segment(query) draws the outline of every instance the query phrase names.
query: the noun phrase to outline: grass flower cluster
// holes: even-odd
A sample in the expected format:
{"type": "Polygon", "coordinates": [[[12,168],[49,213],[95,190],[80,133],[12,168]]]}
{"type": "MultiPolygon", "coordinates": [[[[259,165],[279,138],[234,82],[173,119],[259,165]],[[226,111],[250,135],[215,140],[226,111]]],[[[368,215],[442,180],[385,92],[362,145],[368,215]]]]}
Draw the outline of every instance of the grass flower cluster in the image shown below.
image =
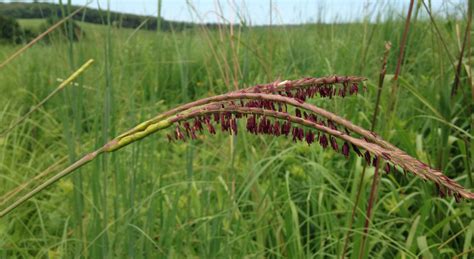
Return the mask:
{"type": "MultiPolygon", "coordinates": [[[[45,188],[94,159],[98,155],[105,152],[112,152],[132,143],[142,139],[153,133],[172,127],[174,132],[167,134],[168,141],[194,139],[206,129],[212,135],[217,133],[217,126],[224,132],[237,135],[238,131],[238,123],[242,120],[246,120],[246,128],[249,133],[266,135],[291,137],[294,142],[305,141],[309,144],[318,143],[325,149],[329,146],[336,152],[340,152],[348,158],[351,149],[359,156],[363,157],[368,165],[377,165],[380,159],[386,161],[384,168],[386,172],[395,171],[410,172],[421,178],[435,183],[441,196],[452,196],[459,202],[461,198],[474,199],[474,194],[468,191],[453,180],[447,177],[441,172],[412,157],[379,137],[376,133],[364,129],[337,115],[309,103],[305,101],[316,96],[332,98],[334,96],[344,97],[348,94],[356,94],[364,78],[358,77],[331,76],[322,78],[307,78],[291,81],[276,82],[264,85],[259,85],[243,90],[234,91],[221,95],[206,98],[182,105],[140,124],[129,131],[112,140],[99,149],[85,156],[69,167],[44,182],[27,194],[13,201],[12,205],[1,211],[0,216],[4,216],[17,206],[26,201],[45,188]]],[[[12,198],[2,199],[3,204],[12,198]]]]}

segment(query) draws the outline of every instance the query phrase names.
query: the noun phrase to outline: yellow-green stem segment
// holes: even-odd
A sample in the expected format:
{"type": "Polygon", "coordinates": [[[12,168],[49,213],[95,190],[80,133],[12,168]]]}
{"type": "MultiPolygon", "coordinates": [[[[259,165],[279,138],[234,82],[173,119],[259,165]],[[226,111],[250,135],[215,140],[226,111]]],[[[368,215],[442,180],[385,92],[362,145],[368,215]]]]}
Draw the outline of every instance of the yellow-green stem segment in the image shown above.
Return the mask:
{"type": "Polygon", "coordinates": [[[58,86],[58,89],[61,90],[73,81],[86,70],[94,63],[94,59],[90,59],[85,63],[77,70],[72,74],[58,86]]]}
{"type": "Polygon", "coordinates": [[[85,63],[65,80],[54,90],[46,97],[40,102],[34,106],[24,115],[19,119],[14,122],[11,126],[6,129],[2,131],[0,131],[0,136],[4,135],[13,129],[20,124],[25,120],[34,112],[40,108],[42,106],[50,99],[60,91],[65,88],[65,87],[76,79],[95,62],[94,61],[93,59],[90,59],[85,63]]]}
{"type": "MultiPolygon", "coordinates": [[[[129,144],[146,137],[147,136],[158,131],[169,127],[171,124],[170,120],[166,119],[149,125],[144,128],[144,130],[134,133],[130,135],[127,135],[121,138],[117,138],[115,142],[111,142],[105,149],[106,152],[112,152],[117,150],[129,144]]],[[[143,127],[142,125],[138,125],[137,127],[143,127]]]]}

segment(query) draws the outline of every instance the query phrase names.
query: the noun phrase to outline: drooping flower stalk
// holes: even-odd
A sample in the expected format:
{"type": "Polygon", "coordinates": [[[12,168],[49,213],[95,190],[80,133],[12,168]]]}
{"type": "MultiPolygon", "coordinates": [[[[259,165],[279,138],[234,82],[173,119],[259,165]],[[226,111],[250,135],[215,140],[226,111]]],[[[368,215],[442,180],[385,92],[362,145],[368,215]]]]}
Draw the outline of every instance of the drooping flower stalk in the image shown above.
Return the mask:
{"type": "MultiPolygon", "coordinates": [[[[232,92],[227,94],[206,98],[175,108],[158,116],[153,119],[141,124],[129,131],[119,136],[117,139],[127,139],[127,136],[138,133],[157,122],[178,113],[200,109],[209,104],[214,105],[217,103],[221,103],[234,100],[250,99],[252,100],[267,101],[284,104],[311,112],[317,115],[325,118],[345,128],[366,138],[368,141],[376,143],[388,149],[394,150],[397,148],[385,141],[375,134],[375,133],[358,126],[345,119],[334,114],[328,111],[308,103],[300,102],[292,98],[284,96],[258,93],[242,93],[232,92]]],[[[262,102],[259,106],[263,106],[262,102]]]]}
{"type": "Polygon", "coordinates": [[[439,171],[430,167],[424,163],[410,156],[403,151],[397,148],[392,149],[388,149],[375,143],[369,142],[363,138],[356,138],[344,132],[336,130],[313,121],[293,115],[287,113],[259,108],[253,108],[234,106],[221,108],[217,107],[209,107],[205,109],[197,110],[183,115],[179,114],[168,119],[171,123],[175,123],[184,121],[208,114],[223,113],[262,115],[267,117],[271,117],[315,129],[321,132],[326,133],[330,136],[330,143],[334,150],[338,151],[337,144],[334,138],[343,140],[365,150],[364,157],[368,164],[371,165],[371,157],[379,157],[392,164],[400,167],[405,171],[411,172],[424,180],[429,180],[439,185],[440,190],[446,189],[457,199],[461,198],[474,199],[474,194],[466,190],[460,185],[453,180],[447,177],[439,171]]]}
{"type": "MultiPolygon", "coordinates": [[[[350,85],[352,94],[358,93],[359,84],[366,79],[362,77],[350,76],[327,76],[329,77],[313,78],[306,78],[294,80],[287,80],[280,82],[275,82],[262,85],[258,85],[221,95],[205,98],[179,106],[142,123],[122,134],[118,137],[121,137],[138,132],[144,129],[148,126],[174,114],[187,110],[191,108],[210,103],[219,101],[219,99],[224,100],[229,94],[236,93],[266,93],[282,95],[288,95],[290,92],[290,98],[295,97],[291,93],[296,91],[314,87],[325,88],[332,87],[336,84],[350,85]],[[283,94],[282,90],[286,92],[283,94]]],[[[312,96],[306,96],[310,98],[316,97],[314,93],[312,96]]],[[[304,101],[298,99],[300,102],[304,101]]],[[[324,93],[322,96],[326,96],[324,93]]]]}
{"type": "MultiPolygon", "coordinates": [[[[238,133],[237,121],[246,119],[247,125],[247,131],[253,134],[263,134],[277,136],[290,136],[295,141],[305,141],[309,144],[320,143],[323,148],[330,146],[337,152],[341,151],[345,157],[350,154],[350,145],[356,154],[364,157],[368,164],[378,163],[373,161],[373,157],[379,157],[392,164],[414,174],[423,179],[433,181],[443,193],[454,196],[457,201],[461,198],[474,199],[474,194],[468,191],[454,181],[450,179],[437,170],[433,169],[383,140],[374,133],[355,125],[349,121],[323,109],[305,102],[301,99],[302,95],[311,97],[310,92],[307,96],[301,93],[303,87],[312,87],[318,80],[305,79],[291,83],[291,87],[288,92],[301,90],[298,98],[294,94],[282,93],[278,91],[271,91],[264,87],[255,87],[203,99],[179,106],[143,123],[112,140],[97,150],[88,154],[62,171],[46,180],[24,195],[15,200],[0,212],[0,217],[4,216],[15,208],[58,180],[93,160],[99,155],[106,152],[113,152],[136,141],[143,139],[153,133],[174,126],[173,133],[166,135],[170,141],[179,140],[194,139],[206,129],[212,134],[217,134],[216,128],[220,127],[222,131],[234,134],[238,133]],[[345,143],[338,144],[336,138],[345,143]],[[350,134],[358,134],[359,138],[350,134]],[[361,149],[366,151],[363,156],[361,149]]],[[[2,207],[15,197],[10,196],[1,200],[2,207]]],[[[267,87],[287,87],[288,81],[267,87]]],[[[339,83],[339,77],[332,77],[333,83],[339,83]]],[[[347,79],[351,77],[340,77],[347,79]]]]}

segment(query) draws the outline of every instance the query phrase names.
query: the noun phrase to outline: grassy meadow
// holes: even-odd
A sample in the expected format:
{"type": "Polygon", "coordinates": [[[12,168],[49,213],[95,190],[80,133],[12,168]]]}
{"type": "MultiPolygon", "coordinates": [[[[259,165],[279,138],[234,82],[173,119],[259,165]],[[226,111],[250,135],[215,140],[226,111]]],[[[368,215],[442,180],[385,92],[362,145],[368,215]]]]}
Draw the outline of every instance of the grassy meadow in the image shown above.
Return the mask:
{"type": "MultiPolygon", "coordinates": [[[[374,167],[368,167],[364,180],[360,182],[364,160],[352,154],[349,159],[331,150],[304,143],[295,143],[289,138],[244,134],[245,125],[239,125],[241,132],[236,136],[220,133],[214,136],[207,134],[194,141],[168,143],[165,133],[158,133],[114,153],[103,156],[47,189],[0,220],[0,258],[7,258],[154,258],[158,257],[181,258],[340,258],[348,230],[350,235],[346,257],[351,258],[473,258],[474,206],[472,201],[455,202],[453,198],[440,198],[434,184],[408,174],[383,173],[376,196],[365,248],[361,251],[367,203],[374,173],[374,167]],[[362,190],[353,227],[349,226],[359,184],[362,190]]],[[[366,91],[352,97],[310,100],[314,104],[327,109],[365,128],[370,128],[376,100],[378,79],[386,40],[392,43],[375,131],[384,138],[416,158],[442,171],[471,191],[474,159],[472,100],[472,43],[466,47],[458,93],[450,97],[467,18],[435,18],[436,25],[420,15],[427,12],[418,5],[412,17],[398,89],[394,95],[391,82],[397,62],[406,13],[394,13],[383,22],[373,23],[366,21],[348,24],[311,24],[295,26],[251,27],[222,27],[214,31],[198,25],[193,29],[176,32],[168,32],[125,29],[114,26],[79,23],[86,36],[77,42],[59,37],[38,43],[0,70],[0,130],[5,129],[53,90],[63,80],[90,58],[96,61],[73,85],[68,86],[22,124],[0,138],[0,185],[1,195],[45,170],[57,171],[139,123],[181,103],[257,84],[308,76],[357,75],[367,77],[366,91]],[[394,102],[394,112],[390,111],[390,102],[394,102]]],[[[4,60],[21,46],[0,44],[0,61],[4,60]]],[[[41,20],[20,20],[21,25],[38,28],[41,20]]]]}

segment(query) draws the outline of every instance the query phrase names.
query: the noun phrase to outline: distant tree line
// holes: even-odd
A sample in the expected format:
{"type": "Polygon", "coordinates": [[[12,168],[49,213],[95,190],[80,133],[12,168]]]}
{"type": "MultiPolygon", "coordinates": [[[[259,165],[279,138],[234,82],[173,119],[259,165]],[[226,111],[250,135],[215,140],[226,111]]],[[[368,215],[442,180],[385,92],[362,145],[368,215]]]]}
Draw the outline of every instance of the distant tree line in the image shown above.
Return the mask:
{"type": "MultiPolygon", "coordinates": [[[[29,42],[37,36],[39,33],[28,28],[22,28],[15,18],[6,16],[0,15],[0,44],[4,43],[7,44],[17,44],[29,42]]],[[[70,37],[73,41],[77,41],[85,37],[85,33],[75,21],[68,20],[61,26],[57,29],[50,33],[45,37],[44,41],[48,43],[53,39],[62,39],[70,37]],[[69,35],[69,31],[71,32],[69,35]]],[[[55,17],[49,17],[45,22],[40,25],[39,29],[41,32],[45,31],[59,21],[59,18],[55,17]]]]}
{"type": "Polygon", "coordinates": [[[0,15],[0,43],[11,43],[18,44],[33,39],[36,35],[32,30],[26,29],[21,28],[20,24],[13,18],[0,15]]]}
{"type": "MultiPolygon", "coordinates": [[[[49,3],[36,3],[0,3],[0,15],[16,18],[32,18],[63,17],[67,15],[66,12],[67,7],[49,3]]],[[[179,31],[193,27],[197,24],[187,22],[169,21],[162,18],[157,19],[156,17],[127,14],[116,12],[110,12],[111,23],[117,26],[127,28],[136,28],[146,21],[142,28],[152,30],[156,30],[159,24],[161,31],[179,31]]],[[[107,24],[107,11],[89,8],[85,8],[74,16],[72,19],[97,24],[107,24]]],[[[217,28],[218,24],[208,24],[210,23],[204,25],[209,28],[217,28]]],[[[71,5],[70,12],[72,12],[80,7],[71,5]]]]}

